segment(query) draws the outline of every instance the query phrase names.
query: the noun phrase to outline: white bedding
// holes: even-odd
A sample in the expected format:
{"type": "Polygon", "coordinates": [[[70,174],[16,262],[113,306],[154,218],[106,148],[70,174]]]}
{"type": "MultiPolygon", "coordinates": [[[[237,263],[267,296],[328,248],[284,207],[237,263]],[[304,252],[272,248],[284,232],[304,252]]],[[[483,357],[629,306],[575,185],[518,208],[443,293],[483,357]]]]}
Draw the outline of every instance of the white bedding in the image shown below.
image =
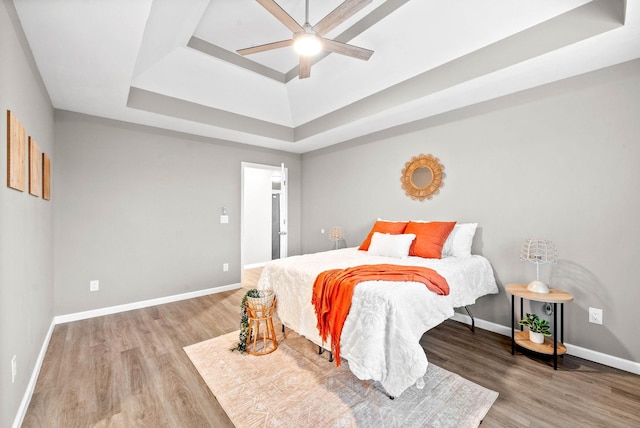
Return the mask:
{"type": "Polygon", "coordinates": [[[261,289],[273,289],[278,297],[277,312],[280,319],[284,324],[318,345],[330,350],[330,343],[323,344],[317,329],[317,320],[311,300],[314,281],[319,273],[326,270],[366,264],[381,264],[414,265],[432,268],[446,279],[450,287],[450,295],[440,296],[428,290],[424,284],[412,282],[369,281],[358,284],[355,288],[351,308],[344,325],[341,338],[341,356],[348,361],[350,369],[358,378],[379,381],[389,395],[398,396],[407,388],[415,384],[420,388],[424,385],[422,378],[426,372],[428,361],[419,341],[426,331],[436,326],[454,314],[454,308],[472,304],[481,296],[499,293],[492,268],[487,259],[477,255],[463,258],[451,257],[440,259],[428,259],[417,257],[401,259],[371,255],[356,248],[347,248],[338,250],[286,258],[269,262],[263,270],[257,287],[261,289]]]}

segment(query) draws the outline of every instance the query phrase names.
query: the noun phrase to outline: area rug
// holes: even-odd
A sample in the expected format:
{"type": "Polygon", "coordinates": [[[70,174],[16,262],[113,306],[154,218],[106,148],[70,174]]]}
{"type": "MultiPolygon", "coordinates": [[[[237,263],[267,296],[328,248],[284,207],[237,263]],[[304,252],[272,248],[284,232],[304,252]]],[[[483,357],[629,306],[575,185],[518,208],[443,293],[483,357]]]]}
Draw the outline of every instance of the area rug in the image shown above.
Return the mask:
{"type": "Polygon", "coordinates": [[[329,362],[327,353],[318,356],[317,346],[288,329],[285,337],[280,336],[277,350],[269,355],[255,356],[230,351],[238,342],[238,331],[186,347],[185,351],[200,374],[231,420],[237,428],[311,426],[336,427],[477,427],[498,397],[498,393],[483,387],[430,363],[425,378],[426,386],[421,390],[412,386],[394,400],[389,399],[377,382],[360,380],[353,375],[344,361],[340,368],[329,362]]]}

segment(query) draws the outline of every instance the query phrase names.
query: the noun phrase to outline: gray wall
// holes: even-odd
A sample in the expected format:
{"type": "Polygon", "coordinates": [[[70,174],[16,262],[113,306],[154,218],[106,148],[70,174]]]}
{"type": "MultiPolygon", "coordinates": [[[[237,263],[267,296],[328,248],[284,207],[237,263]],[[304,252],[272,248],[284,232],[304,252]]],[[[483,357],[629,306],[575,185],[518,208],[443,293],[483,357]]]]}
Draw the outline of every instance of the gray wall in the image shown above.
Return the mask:
{"type": "MultiPolygon", "coordinates": [[[[39,145],[41,150],[50,156],[53,168],[57,168],[54,148],[53,110],[26,42],[12,2],[4,0],[0,3],[0,139],[3,143],[0,152],[0,174],[2,181],[0,188],[0,427],[10,427],[16,414],[53,317],[52,252],[52,202],[6,187],[7,167],[6,135],[7,129],[6,111],[11,110],[39,145]],[[17,374],[15,383],[11,383],[10,361],[16,354],[17,374]]],[[[56,198],[56,181],[52,185],[52,199],[56,198]]]]}
{"type": "Polygon", "coordinates": [[[241,161],[279,166],[282,161],[288,166],[290,177],[290,243],[293,254],[300,251],[300,155],[202,138],[68,112],[56,111],[55,130],[58,159],[54,176],[57,186],[54,214],[54,251],[55,314],[60,315],[167,296],[240,282],[240,219],[241,161]],[[220,224],[221,207],[226,207],[229,218],[229,224],[220,224]],[[89,280],[100,280],[100,291],[89,292],[89,280]],[[222,272],[222,263],[229,263],[229,272],[222,272]]]}
{"type": "Polygon", "coordinates": [[[640,234],[637,220],[640,204],[640,60],[631,62],[492,101],[334,147],[306,154],[302,156],[303,182],[303,252],[326,250],[330,243],[320,230],[335,224],[344,226],[348,245],[359,245],[376,218],[397,219],[450,220],[480,223],[473,250],[491,261],[501,288],[500,295],[481,298],[475,307],[474,316],[506,326],[510,325],[510,300],[502,288],[507,283],[535,280],[535,266],[518,260],[520,244],[528,237],[551,239],[558,247],[560,263],[541,267],[541,278],[576,295],[575,302],[566,305],[565,342],[640,363],[640,339],[632,320],[640,295],[635,267],[640,256],[640,234]],[[400,171],[410,158],[421,153],[430,153],[439,158],[445,167],[445,187],[431,200],[415,201],[406,196],[400,186],[400,171]],[[588,323],[588,307],[603,308],[604,326],[588,323]]]}

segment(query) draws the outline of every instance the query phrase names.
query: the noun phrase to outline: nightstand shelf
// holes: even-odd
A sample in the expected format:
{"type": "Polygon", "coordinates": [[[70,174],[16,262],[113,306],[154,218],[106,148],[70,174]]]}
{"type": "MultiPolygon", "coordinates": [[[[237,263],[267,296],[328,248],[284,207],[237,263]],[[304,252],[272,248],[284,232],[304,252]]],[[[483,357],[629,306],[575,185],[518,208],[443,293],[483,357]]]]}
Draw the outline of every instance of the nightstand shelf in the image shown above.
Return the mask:
{"type": "Polygon", "coordinates": [[[564,303],[569,302],[573,300],[573,295],[562,290],[551,288],[548,294],[537,293],[527,290],[527,284],[509,284],[504,288],[508,293],[512,295],[511,301],[512,333],[512,348],[511,353],[515,355],[515,347],[517,346],[540,354],[553,355],[554,359],[554,370],[557,370],[557,356],[566,354],[566,347],[563,343],[564,327],[564,303]],[[520,325],[520,331],[516,331],[515,302],[515,297],[520,297],[520,317],[523,317],[523,300],[528,300],[553,304],[553,334],[551,338],[545,337],[544,344],[538,344],[530,341],[528,331],[523,331],[523,327],[520,325]],[[557,316],[558,302],[560,305],[560,340],[558,340],[558,323],[557,316]]]}
{"type": "MultiPolygon", "coordinates": [[[[530,341],[528,331],[515,331],[515,342],[516,346],[519,346],[537,353],[549,355],[554,355],[554,350],[553,339],[546,337],[544,343],[542,344],[535,343],[530,341]]],[[[566,348],[561,342],[557,342],[557,354],[562,355],[566,353],[566,348]]]]}

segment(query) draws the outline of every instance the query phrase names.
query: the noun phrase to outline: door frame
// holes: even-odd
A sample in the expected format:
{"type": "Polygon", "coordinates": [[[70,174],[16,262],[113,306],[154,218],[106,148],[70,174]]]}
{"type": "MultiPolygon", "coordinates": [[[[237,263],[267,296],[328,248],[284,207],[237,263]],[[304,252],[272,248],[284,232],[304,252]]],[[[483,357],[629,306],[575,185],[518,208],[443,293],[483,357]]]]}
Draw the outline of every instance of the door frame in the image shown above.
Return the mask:
{"type": "MultiPolygon", "coordinates": [[[[241,236],[241,258],[240,263],[242,272],[245,268],[245,222],[247,215],[245,212],[245,200],[244,196],[245,192],[245,168],[267,170],[276,173],[284,174],[282,180],[280,202],[281,206],[280,211],[280,217],[281,229],[285,234],[281,235],[280,246],[280,252],[281,258],[286,257],[288,252],[288,175],[288,171],[284,163],[278,166],[245,162],[241,162],[241,188],[240,203],[241,207],[240,214],[241,236]]],[[[248,265],[247,268],[263,266],[267,261],[263,263],[248,265]]]]}

